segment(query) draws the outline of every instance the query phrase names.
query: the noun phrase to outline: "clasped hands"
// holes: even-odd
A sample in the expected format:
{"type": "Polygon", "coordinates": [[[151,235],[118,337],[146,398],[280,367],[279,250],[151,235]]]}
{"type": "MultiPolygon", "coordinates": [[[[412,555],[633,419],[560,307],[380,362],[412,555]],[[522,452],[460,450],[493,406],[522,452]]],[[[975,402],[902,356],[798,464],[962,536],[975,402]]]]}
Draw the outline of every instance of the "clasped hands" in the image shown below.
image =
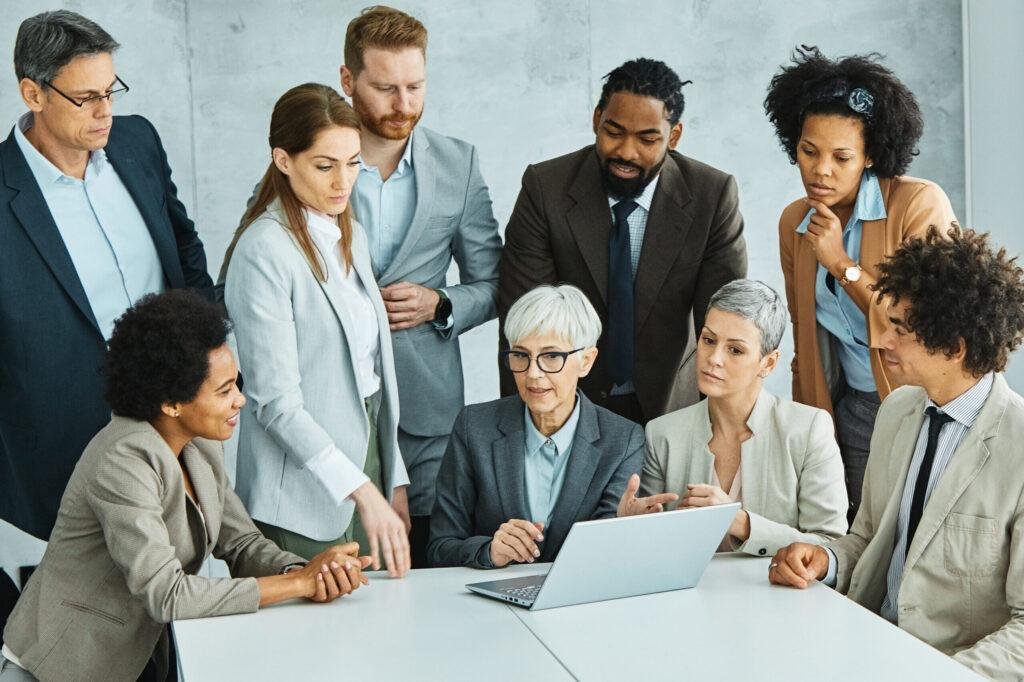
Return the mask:
{"type": "Polygon", "coordinates": [[[359,546],[355,541],[341,545],[336,545],[313,557],[306,566],[292,571],[288,573],[303,581],[305,589],[304,596],[311,601],[319,603],[327,603],[356,590],[362,585],[367,585],[369,581],[362,571],[371,564],[371,556],[358,556],[359,546]]]}

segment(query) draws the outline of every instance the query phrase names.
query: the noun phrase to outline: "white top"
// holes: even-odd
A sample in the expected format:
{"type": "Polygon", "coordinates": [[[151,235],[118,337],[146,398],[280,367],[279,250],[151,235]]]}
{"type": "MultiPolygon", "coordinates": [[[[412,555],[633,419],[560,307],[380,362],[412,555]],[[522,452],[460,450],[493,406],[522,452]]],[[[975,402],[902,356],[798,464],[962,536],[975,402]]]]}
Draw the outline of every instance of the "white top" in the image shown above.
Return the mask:
{"type": "Polygon", "coordinates": [[[379,339],[376,315],[371,301],[356,272],[354,267],[345,267],[340,243],[341,233],[336,220],[327,218],[320,214],[307,210],[306,215],[311,237],[326,261],[328,284],[338,287],[343,291],[343,304],[355,322],[354,329],[344,329],[345,334],[356,352],[357,364],[354,368],[361,397],[366,398],[378,392],[381,385],[379,366],[379,339]]]}
{"type": "Polygon", "coordinates": [[[25,668],[20,662],[18,658],[13,654],[6,644],[3,644],[0,650],[0,654],[9,662],[23,669],[25,668]]]}
{"type": "MultiPolygon", "coordinates": [[[[738,467],[729,491],[724,491],[731,502],[742,502],[741,475],[741,468],[738,467]]],[[[727,532],[716,551],[718,552],[729,552],[734,551],[731,538],[727,532]]],[[[713,486],[721,487],[721,483],[713,466],[712,468],[711,475],[712,480],[711,482],[713,486]]]]}

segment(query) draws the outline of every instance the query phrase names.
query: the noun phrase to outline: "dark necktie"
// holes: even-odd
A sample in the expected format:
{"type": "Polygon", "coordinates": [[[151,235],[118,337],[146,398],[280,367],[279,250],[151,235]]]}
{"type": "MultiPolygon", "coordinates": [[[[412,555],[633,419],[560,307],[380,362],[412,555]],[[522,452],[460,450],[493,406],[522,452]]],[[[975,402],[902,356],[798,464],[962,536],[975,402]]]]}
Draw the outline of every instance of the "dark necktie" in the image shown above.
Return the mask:
{"type": "Polygon", "coordinates": [[[628,217],[639,205],[631,200],[623,200],[612,207],[615,223],[609,242],[608,312],[607,339],[609,373],[614,385],[622,385],[632,379],[634,356],[634,292],[628,217]]]}
{"type": "Polygon", "coordinates": [[[935,406],[929,406],[925,411],[929,419],[926,449],[923,457],[915,484],[908,523],[905,553],[908,551],[919,523],[923,510],[927,488],[931,473],[939,435],[942,428],[945,424],[954,420],[951,416],[939,411],[935,406]]]}

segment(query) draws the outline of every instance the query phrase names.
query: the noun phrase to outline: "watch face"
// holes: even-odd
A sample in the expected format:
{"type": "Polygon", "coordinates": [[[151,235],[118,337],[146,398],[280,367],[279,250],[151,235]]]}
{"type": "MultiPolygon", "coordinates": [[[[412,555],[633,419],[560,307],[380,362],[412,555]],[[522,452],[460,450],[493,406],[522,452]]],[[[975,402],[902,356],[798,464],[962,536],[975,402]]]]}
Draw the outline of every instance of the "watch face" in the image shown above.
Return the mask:
{"type": "Polygon", "coordinates": [[[847,268],[845,272],[845,279],[850,282],[855,282],[859,280],[862,272],[861,268],[857,266],[852,266],[847,268]]]}

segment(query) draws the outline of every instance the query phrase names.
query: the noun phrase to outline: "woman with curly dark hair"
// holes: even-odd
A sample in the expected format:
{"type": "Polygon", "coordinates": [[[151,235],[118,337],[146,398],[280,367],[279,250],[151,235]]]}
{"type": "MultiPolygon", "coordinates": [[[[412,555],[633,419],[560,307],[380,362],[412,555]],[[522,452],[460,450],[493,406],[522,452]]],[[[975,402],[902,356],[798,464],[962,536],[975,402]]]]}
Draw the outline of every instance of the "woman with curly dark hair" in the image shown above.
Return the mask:
{"type": "Polygon", "coordinates": [[[913,94],[873,55],[828,59],[816,47],[797,48],[791,65],[782,68],[772,80],[763,106],[791,163],[798,165],[806,195],[786,206],[779,221],[780,252],[795,342],[793,366],[793,400],[832,411],[846,471],[851,523],[859,505],[872,428],[880,401],[898,385],[882,363],[878,339],[885,330],[884,306],[874,305],[879,295],[871,289],[878,275],[877,264],[910,238],[922,235],[930,225],[947,227],[956,223],[949,199],[937,184],[905,175],[923,130],[922,116],[913,94]]]}
{"type": "Polygon", "coordinates": [[[307,563],[299,556],[282,550],[258,531],[234,491],[223,467],[223,441],[230,438],[245,400],[238,387],[236,363],[226,343],[230,325],[219,309],[191,291],[177,290],[143,297],[116,322],[108,345],[106,398],[114,413],[110,422],[90,441],[70,478],[42,561],[28,582],[3,632],[2,678],[17,664],[11,678],[125,680],[166,678],[170,658],[166,624],[173,620],[252,612],[265,605],[300,597],[326,603],[361,586],[370,557],[356,557],[356,544],[332,547],[307,563]],[[207,578],[196,573],[210,554],[227,562],[232,578],[207,578]]]}

